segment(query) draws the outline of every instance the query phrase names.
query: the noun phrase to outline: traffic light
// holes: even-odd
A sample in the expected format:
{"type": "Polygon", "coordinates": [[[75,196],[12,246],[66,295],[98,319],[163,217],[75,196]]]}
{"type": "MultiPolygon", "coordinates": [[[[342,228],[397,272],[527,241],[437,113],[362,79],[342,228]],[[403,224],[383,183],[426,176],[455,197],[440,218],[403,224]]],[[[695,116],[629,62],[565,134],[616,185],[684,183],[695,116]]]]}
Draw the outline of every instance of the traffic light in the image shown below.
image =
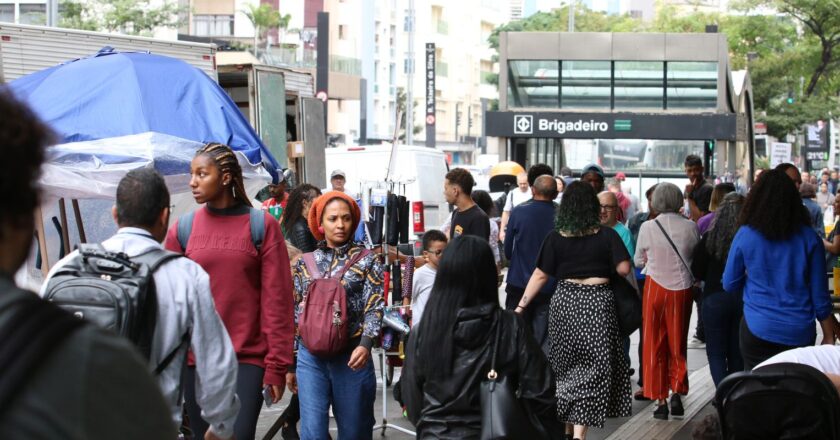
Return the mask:
{"type": "Polygon", "coordinates": [[[786,99],[786,103],[789,105],[790,105],[794,104],[795,100],[794,95],[792,91],[789,91],[786,99]]]}
{"type": "Polygon", "coordinates": [[[715,144],[715,140],[706,140],[705,143],[707,149],[710,153],[714,151],[715,144]]]}

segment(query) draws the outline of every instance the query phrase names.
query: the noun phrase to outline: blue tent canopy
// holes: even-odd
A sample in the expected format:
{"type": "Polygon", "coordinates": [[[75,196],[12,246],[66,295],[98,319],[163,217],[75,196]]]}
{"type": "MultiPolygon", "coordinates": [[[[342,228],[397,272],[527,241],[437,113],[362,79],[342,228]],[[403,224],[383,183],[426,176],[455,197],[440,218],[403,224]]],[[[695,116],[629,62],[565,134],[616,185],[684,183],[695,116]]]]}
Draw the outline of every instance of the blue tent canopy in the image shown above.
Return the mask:
{"type": "MultiPolygon", "coordinates": [[[[263,163],[275,179],[279,165],[226,92],[202,71],[178,59],[145,53],[119,53],[107,46],[94,56],[73,61],[22,77],[8,84],[14,94],[29,105],[37,114],[59,134],[62,143],[97,140],[149,132],[156,132],[198,142],[221,142],[242,153],[253,164],[263,163]]],[[[102,155],[98,159],[119,158],[119,151],[114,156],[102,155]]]]}

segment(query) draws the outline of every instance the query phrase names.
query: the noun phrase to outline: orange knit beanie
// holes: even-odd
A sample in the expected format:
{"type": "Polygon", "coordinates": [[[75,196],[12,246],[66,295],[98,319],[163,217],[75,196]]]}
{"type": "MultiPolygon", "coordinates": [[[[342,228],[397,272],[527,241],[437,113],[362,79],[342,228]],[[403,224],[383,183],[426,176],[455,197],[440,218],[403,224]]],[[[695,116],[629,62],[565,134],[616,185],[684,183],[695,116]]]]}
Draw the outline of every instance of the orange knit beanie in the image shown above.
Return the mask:
{"type": "Polygon", "coordinates": [[[316,240],[320,241],[325,239],[324,233],[321,228],[321,222],[324,209],[329,202],[335,199],[340,199],[346,202],[350,207],[351,214],[353,219],[353,225],[351,230],[351,234],[355,234],[356,229],[360,223],[361,214],[360,209],[355,200],[344,192],[336,191],[330,191],[320,196],[314,200],[309,212],[308,221],[309,228],[316,240]]]}

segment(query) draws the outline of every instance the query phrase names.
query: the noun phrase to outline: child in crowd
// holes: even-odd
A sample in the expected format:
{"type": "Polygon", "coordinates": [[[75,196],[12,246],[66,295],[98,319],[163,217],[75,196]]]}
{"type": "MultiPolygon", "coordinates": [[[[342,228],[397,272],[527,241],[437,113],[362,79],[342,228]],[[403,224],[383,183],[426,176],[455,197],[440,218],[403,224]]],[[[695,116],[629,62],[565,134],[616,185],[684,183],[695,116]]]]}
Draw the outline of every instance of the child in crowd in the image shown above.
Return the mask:
{"type": "Polygon", "coordinates": [[[445,234],[438,230],[429,230],[423,236],[422,244],[423,246],[423,256],[427,263],[423,266],[415,271],[413,279],[412,298],[412,326],[416,326],[420,322],[425,305],[428,301],[431,290],[434,283],[440,259],[443,252],[447,245],[447,238],[445,234]]]}

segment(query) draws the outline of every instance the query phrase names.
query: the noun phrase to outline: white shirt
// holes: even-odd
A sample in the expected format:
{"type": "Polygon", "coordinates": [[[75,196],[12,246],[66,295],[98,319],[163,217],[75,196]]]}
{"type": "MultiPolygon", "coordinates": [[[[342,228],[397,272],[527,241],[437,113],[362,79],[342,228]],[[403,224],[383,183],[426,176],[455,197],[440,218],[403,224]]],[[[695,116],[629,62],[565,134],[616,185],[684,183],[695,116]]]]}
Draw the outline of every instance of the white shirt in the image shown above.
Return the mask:
{"type": "Polygon", "coordinates": [[[505,204],[503,210],[505,212],[510,212],[513,208],[526,201],[531,200],[533,196],[530,188],[524,192],[518,188],[513,190],[505,197],[505,204]]]}
{"type": "Polygon", "coordinates": [[[666,289],[673,290],[682,290],[691,287],[693,278],[686,265],[691,266],[693,257],[693,252],[700,239],[699,233],[695,223],[675,213],[661,214],[654,220],[648,220],[641,225],[636,246],[634,261],[637,267],[646,267],[645,273],[666,289]],[[656,225],[655,220],[658,220],[676,246],[685,264],[682,263],[660,228],[656,225]]]}
{"type": "Polygon", "coordinates": [[[759,364],[756,369],[767,365],[783,363],[791,363],[809,365],[824,373],[829,374],[840,375],[840,346],[832,345],[817,345],[789,350],[778,354],[759,364]]]}
{"type": "MultiPolygon", "coordinates": [[[[157,323],[153,338],[149,365],[152,370],[180,343],[183,335],[191,330],[190,347],[196,359],[196,399],[202,410],[202,418],[210,424],[210,429],[220,438],[231,438],[241,403],[235,393],[236,387],[238,363],[230,338],[216,310],[211,292],[209,276],[198,264],[186,258],[176,258],[162,264],[154,274],[158,306],[157,323]]],[[[176,425],[181,425],[181,373],[187,359],[187,347],[181,347],[174,359],[157,378],[176,425]]],[[[135,228],[121,228],[117,234],[102,243],[106,250],[114,252],[124,252],[130,257],[140,255],[155,247],[162,247],[146,230],[135,228]]],[[[59,268],[78,255],[78,251],[74,251],[56,264],[45,281],[40,294],[44,295],[49,280],[59,268]]]]}
{"type": "Polygon", "coordinates": [[[426,304],[429,298],[430,294],[436,275],[436,269],[432,268],[429,263],[414,271],[412,291],[412,327],[416,326],[420,321],[426,304]]]}

